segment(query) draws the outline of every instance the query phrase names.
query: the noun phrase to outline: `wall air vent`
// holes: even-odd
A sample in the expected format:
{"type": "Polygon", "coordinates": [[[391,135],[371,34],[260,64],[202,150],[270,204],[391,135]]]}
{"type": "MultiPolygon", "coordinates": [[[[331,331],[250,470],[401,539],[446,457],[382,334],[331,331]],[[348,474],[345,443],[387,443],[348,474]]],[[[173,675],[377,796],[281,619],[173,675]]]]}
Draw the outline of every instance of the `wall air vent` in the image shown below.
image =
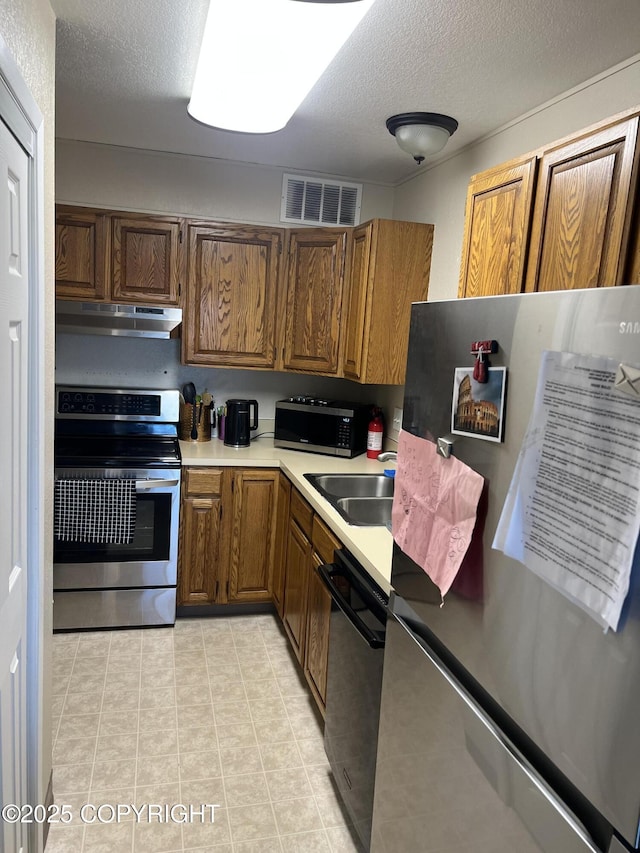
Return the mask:
{"type": "Polygon", "coordinates": [[[302,224],[338,226],[350,226],[359,224],[361,203],[362,185],[338,181],[322,180],[302,175],[284,174],[281,205],[281,221],[302,224]]]}

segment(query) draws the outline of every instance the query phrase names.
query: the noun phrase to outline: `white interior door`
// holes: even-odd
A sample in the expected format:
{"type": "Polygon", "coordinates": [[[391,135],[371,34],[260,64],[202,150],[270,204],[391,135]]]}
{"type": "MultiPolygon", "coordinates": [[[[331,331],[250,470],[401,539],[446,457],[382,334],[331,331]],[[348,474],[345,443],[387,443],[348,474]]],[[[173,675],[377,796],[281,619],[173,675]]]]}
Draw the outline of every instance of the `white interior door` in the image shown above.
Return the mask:
{"type": "MultiPolygon", "coordinates": [[[[27,720],[26,698],[27,580],[27,391],[29,281],[28,268],[28,156],[0,119],[0,398],[2,405],[0,420],[0,803],[25,805],[27,794],[26,736],[27,720]]],[[[0,822],[0,853],[18,853],[27,849],[25,824],[0,822]]]]}

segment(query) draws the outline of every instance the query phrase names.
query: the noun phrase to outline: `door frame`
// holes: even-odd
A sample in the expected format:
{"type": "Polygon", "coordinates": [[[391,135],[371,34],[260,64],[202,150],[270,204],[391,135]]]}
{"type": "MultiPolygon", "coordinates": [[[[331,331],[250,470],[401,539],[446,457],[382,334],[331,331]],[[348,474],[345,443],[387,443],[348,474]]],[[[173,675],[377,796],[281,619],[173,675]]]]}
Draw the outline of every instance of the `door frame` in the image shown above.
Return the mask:
{"type": "MultiPolygon", "coordinates": [[[[45,546],[45,515],[49,502],[45,502],[45,466],[47,377],[45,370],[45,305],[44,150],[44,118],[23,77],[6,43],[0,33],[0,117],[29,156],[28,242],[29,268],[27,425],[30,437],[27,448],[27,678],[26,724],[27,728],[27,796],[29,805],[44,803],[47,795],[47,783],[44,779],[43,742],[44,705],[43,696],[45,649],[45,621],[46,569],[52,570],[45,546]]],[[[30,824],[29,851],[40,851],[44,848],[43,825],[30,824]]]]}

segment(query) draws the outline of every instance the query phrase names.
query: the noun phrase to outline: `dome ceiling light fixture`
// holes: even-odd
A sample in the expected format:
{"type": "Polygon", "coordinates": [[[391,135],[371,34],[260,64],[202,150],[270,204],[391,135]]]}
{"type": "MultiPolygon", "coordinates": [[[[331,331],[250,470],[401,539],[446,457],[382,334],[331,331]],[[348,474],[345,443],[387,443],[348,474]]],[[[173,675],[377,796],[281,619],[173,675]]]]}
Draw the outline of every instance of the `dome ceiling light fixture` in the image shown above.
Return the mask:
{"type": "Polygon", "coordinates": [[[410,154],[418,164],[422,163],[426,157],[434,155],[443,149],[449,138],[458,128],[458,122],[454,118],[437,113],[425,112],[408,112],[395,115],[387,119],[386,124],[388,130],[394,136],[400,148],[410,154]]]}
{"type": "Polygon", "coordinates": [[[260,134],[273,133],[284,128],[292,116],[375,1],[373,0],[266,0],[210,0],[191,97],[187,107],[188,114],[198,122],[223,130],[260,134]]]}

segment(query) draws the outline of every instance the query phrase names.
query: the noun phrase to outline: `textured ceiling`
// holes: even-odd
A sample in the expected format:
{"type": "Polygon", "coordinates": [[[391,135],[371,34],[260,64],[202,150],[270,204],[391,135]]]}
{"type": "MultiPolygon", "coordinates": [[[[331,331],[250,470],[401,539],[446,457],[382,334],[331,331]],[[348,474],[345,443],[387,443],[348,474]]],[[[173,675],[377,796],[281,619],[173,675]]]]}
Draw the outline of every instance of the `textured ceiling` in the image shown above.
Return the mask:
{"type": "MultiPolygon", "coordinates": [[[[186,109],[209,0],[51,0],[58,19],[57,45],[56,130],[57,137],[270,165],[393,184],[415,173],[413,160],[399,149],[386,129],[384,120],[394,113],[417,110],[441,112],[457,118],[460,126],[441,156],[445,156],[559,94],[637,53],[640,45],[640,0],[483,0],[378,0],[283,131],[256,136],[213,130],[191,120],[186,109]]],[[[221,38],[241,38],[241,34],[221,34],[221,38]]]]}

